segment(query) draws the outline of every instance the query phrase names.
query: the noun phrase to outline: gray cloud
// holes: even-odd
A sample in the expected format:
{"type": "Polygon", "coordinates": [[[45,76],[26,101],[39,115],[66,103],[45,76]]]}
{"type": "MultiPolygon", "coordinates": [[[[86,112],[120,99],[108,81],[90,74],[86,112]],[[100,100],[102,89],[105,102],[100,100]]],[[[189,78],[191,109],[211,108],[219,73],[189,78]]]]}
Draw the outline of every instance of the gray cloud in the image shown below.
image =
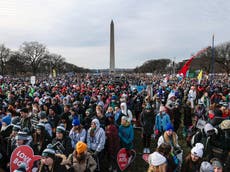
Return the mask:
{"type": "Polygon", "coordinates": [[[191,1],[175,0],[163,0],[159,1],[147,0],[142,1],[134,0],[96,0],[92,1],[74,0],[63,1],[61,0],[41,0],[37,1],[25,0],[9,0],[4,2],[0,1],[0,28],[1,42],[10,48],[18,48],[22,42],[36,40],[46,45],[51,52],[61,54],[70,62],[80,66],[91,68],[108,68],[109,64],[109,26],[112,18],[114,20],[115,26],[115,33],[116,67],[121,68],[126,67],[131,68],[139,66],[147,60],[155,58],[176,58],[177,61],[187,58],[194,53],[207,46],[211,45],[211,37],[214,32],[217,44],[228,41],[230,17],[229,18],[230,5],[230,1],[218,0],[208,0],[204,1],[198,0],[191,1]]]}

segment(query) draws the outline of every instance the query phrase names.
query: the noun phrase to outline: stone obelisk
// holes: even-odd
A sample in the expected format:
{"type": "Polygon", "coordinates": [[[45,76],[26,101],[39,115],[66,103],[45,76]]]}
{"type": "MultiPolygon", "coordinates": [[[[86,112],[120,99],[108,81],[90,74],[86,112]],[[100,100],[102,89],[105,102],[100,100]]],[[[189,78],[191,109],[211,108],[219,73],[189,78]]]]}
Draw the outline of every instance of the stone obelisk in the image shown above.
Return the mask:
{"type": "Polygon", "coordinates": [[[114,73],[115,71],[115,55],[114,40],[114,24],[112,19],[110,26],[110,73],[114,73]]]}

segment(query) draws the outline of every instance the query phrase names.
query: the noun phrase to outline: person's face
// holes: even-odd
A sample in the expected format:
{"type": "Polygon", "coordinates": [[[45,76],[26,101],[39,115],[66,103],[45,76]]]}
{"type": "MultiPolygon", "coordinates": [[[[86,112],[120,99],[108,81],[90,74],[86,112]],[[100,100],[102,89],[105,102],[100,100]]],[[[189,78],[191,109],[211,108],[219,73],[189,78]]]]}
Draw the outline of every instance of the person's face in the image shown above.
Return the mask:
{"type": "Polygon", "coordinates": [[[54,115],[54,111],[51,109],[49,109],[49,113],[50,115],[54,115]]]}
{"type": "Polygon", "coordinates": [[[94,129],[96,129],[96,125],[93,121],[91,124],[91,128],[94,129]]]}
{"type": "Polygon", "coordinates": [[[23,112],[20,112],[21,117],[23,118],[27,116],[27,113],[23,112]]]}
{"type": "Polygon", "coordinates": [[[191,154],[191,158],[193,162],[194,162],[198,161],[199,157],[193,154],[191,154]]]}
{"type": "Polygon", "coordinates": [[[169,130],[166,131],[166,132],[168,136],[171,136],[173,134],[173,130],[171,129],[169,130]]]}
{"type": "Polygon", "coordinates": [[[41,133],[41,129],[36,129],[36,133],[40,135],[41,133]]]}
{"type": "Polygon", "coordinates": [[[214,166],[213,168],[214,172],[223,172],[223,169],[220,167],[218,167],[214,166]]]}
{"type": "Polygon", "coordinates": [[[74,131],[79,131],[80,130],[80,126],[74,126],[74,131]]]}
{"type": "Polygon", "coordinates": [[[57,139],[62,139],[63,138],[63,134],[59,132],[56,132],[56,135],[57,139]]]}
{"type": "Polygon", "coordinates": [[[124,119],[121,119],[121,124],[124,125],[128,122],[124,119]]]}
{"type": "Polygon", "coordinates": [[[24,144],[24,140],[18,139],[17,138],[16,142],[18,146],[23,145],[24,144]]]}
{"type": "Polygon", "coordinates": [[[68,112],[69,110],[69,109],[66,105],[64,108],[64,112],[68,112]]]}
{"type": "Polygon", "coordinates": [[[42,157],[41,162],[42,160],[42,163],[48,166],[52,165],[54,161],[53,160],[52,158],[48,157],[42,157]]]}

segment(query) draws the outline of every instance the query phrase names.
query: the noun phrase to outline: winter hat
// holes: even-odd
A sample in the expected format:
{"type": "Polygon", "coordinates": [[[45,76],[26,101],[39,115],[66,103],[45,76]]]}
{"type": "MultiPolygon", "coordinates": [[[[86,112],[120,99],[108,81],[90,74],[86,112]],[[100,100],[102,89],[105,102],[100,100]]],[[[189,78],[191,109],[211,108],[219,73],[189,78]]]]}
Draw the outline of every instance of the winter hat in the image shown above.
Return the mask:
{"type": "Polygon", "coordinates": [[[63,133],[64,134],[66,130],[64,126],[65,125],[60,124],[62,125],[60,125],[56,128],[56,132],[59,133],[63,133]]]}
{"type": "Polygon", "coordinates": [[[191,153],[194,155],[199,157],[202,158],[203,154],[204,145],[201,143],[196,143],[196,145],[191,149],[191,153]]]}
{"type": "Polygon", "coordinates": [[[18,168],[19,169],[17,169],[12,172],[26,172],[26,164],[25,163],[21,163],[18,168]]]}
{"type": "Polygon", "coordinates": [[[166,131],[170,130],[174,130],[174,129],[171,123],[167,123],[166,127],[166,131]]]}
{"type": "Polygon", "coordinates": [[[210,134],[210,132],[214,131],[215,133],[215,130],[213,126],[209,123],[207,123],[204,127],[204,131],[206,135],[210,134]]]}
{"type": "Polygon", "coordinates": [[[161,112],[166,111],[166,108],[164,106],[160,106],[159,111],[161,112]]]}
{"type": "Polygon", "coordinates": [[[78,141],[78,143],[76,145],[76,150],[78,154],[79,154],[87,150],[87,146],[84,142],[80,141],[78,141]]]}
{"type": "Polygon", "coordinates": [[[149,155],[148,160],[149,164],[154,166],[158,166],[164,164],[166,162],[166,158],[158,152],[153,152],[153,153],[149,155]]]}
{"type": "Polygon", "coordinates": [[[2,118],[2,122],[6,123],[6,125],[9,125],[11,122],[11,117],[8,115],[7,115],[2,118]]]}
{"type": "Polygon", "coordinates": [[[225,119],[227,120],[222,121],[219,126],[221,128],[219,129],[225,130],[230,129],[230,120],[229,119],[225,119]]]}
{"type": "Polygon", "coordinates": [[[79,122],[78,118],[74,118],[72,122],[72,126],[79,126],[80,124],[80,120],[79,122]]]}
{"type": "Polygon", "coordinates": [[[223,166],[219,160],[214,158],[214,160],[211,160],[213,168],[215,167],[222,168],[223,168],[223,166]]]}
{"type": "Polygon", "coordinates": [[[23,131],[19,131],[16,136],[15,139],[18,140],[28,140],[28,139],[29,136],[27,132],[23,131]]]}
{"type": "Polygon", "coordinates": [[[12,130],[15,131],[20,131],[21,129],[20,123],[18,123],[14,125],[13,126],[12,130]]]}
{"type": "Polygon", "coordinates": [[[47,118],[46,112],[45,111],[41,111],[39,115],[40,119],[44,119],[47,118]]]}
{"type": "Polygon", "coordinates": [[[45,124],[43,123],[39,123],[36,125],[36,129],[39,129],[44,130],[45,128],[45,124]]]}
{"type": "Polygon", "coordinates": [[[52,144],[48,144],[46,149],[42,152],[42,157],[49,157],[53,159],[55,156],[55,150],[53,149],[53,145],[52,144]]]}
{"type": "Polygon", "coordinates": [[[200,172],[213,172],[214,170],[213,171],[213,166],[208,162],[207,161],[203,161],[201,164],[200,168],[200,172]]]}

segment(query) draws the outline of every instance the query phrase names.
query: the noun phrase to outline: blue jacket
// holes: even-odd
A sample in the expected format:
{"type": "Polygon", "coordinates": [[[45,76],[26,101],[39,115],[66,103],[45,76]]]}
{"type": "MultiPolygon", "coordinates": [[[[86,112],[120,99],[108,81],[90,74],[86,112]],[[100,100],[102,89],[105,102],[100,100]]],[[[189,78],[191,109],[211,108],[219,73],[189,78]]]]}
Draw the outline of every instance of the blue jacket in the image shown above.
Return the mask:
{"type": "Polygon", "coordinates": [[[118,133],[121,141],[122,148],[123,147],[127,149],[131,149],[133,148],[134,132],[133,127],[132,125],[126,126],[121,125],[120,124],[119,129],[118,133]]]}
{"type": "Polygon", "coordinates": [[[170,123],[171,123],[170,118],[170,116],[166,113],[164,112],[161,116],[160,113],[157,114],[155,122],[155,130],[159,130],[159,132],[164,132],[166,129],[167,124],[170,123]]]}

